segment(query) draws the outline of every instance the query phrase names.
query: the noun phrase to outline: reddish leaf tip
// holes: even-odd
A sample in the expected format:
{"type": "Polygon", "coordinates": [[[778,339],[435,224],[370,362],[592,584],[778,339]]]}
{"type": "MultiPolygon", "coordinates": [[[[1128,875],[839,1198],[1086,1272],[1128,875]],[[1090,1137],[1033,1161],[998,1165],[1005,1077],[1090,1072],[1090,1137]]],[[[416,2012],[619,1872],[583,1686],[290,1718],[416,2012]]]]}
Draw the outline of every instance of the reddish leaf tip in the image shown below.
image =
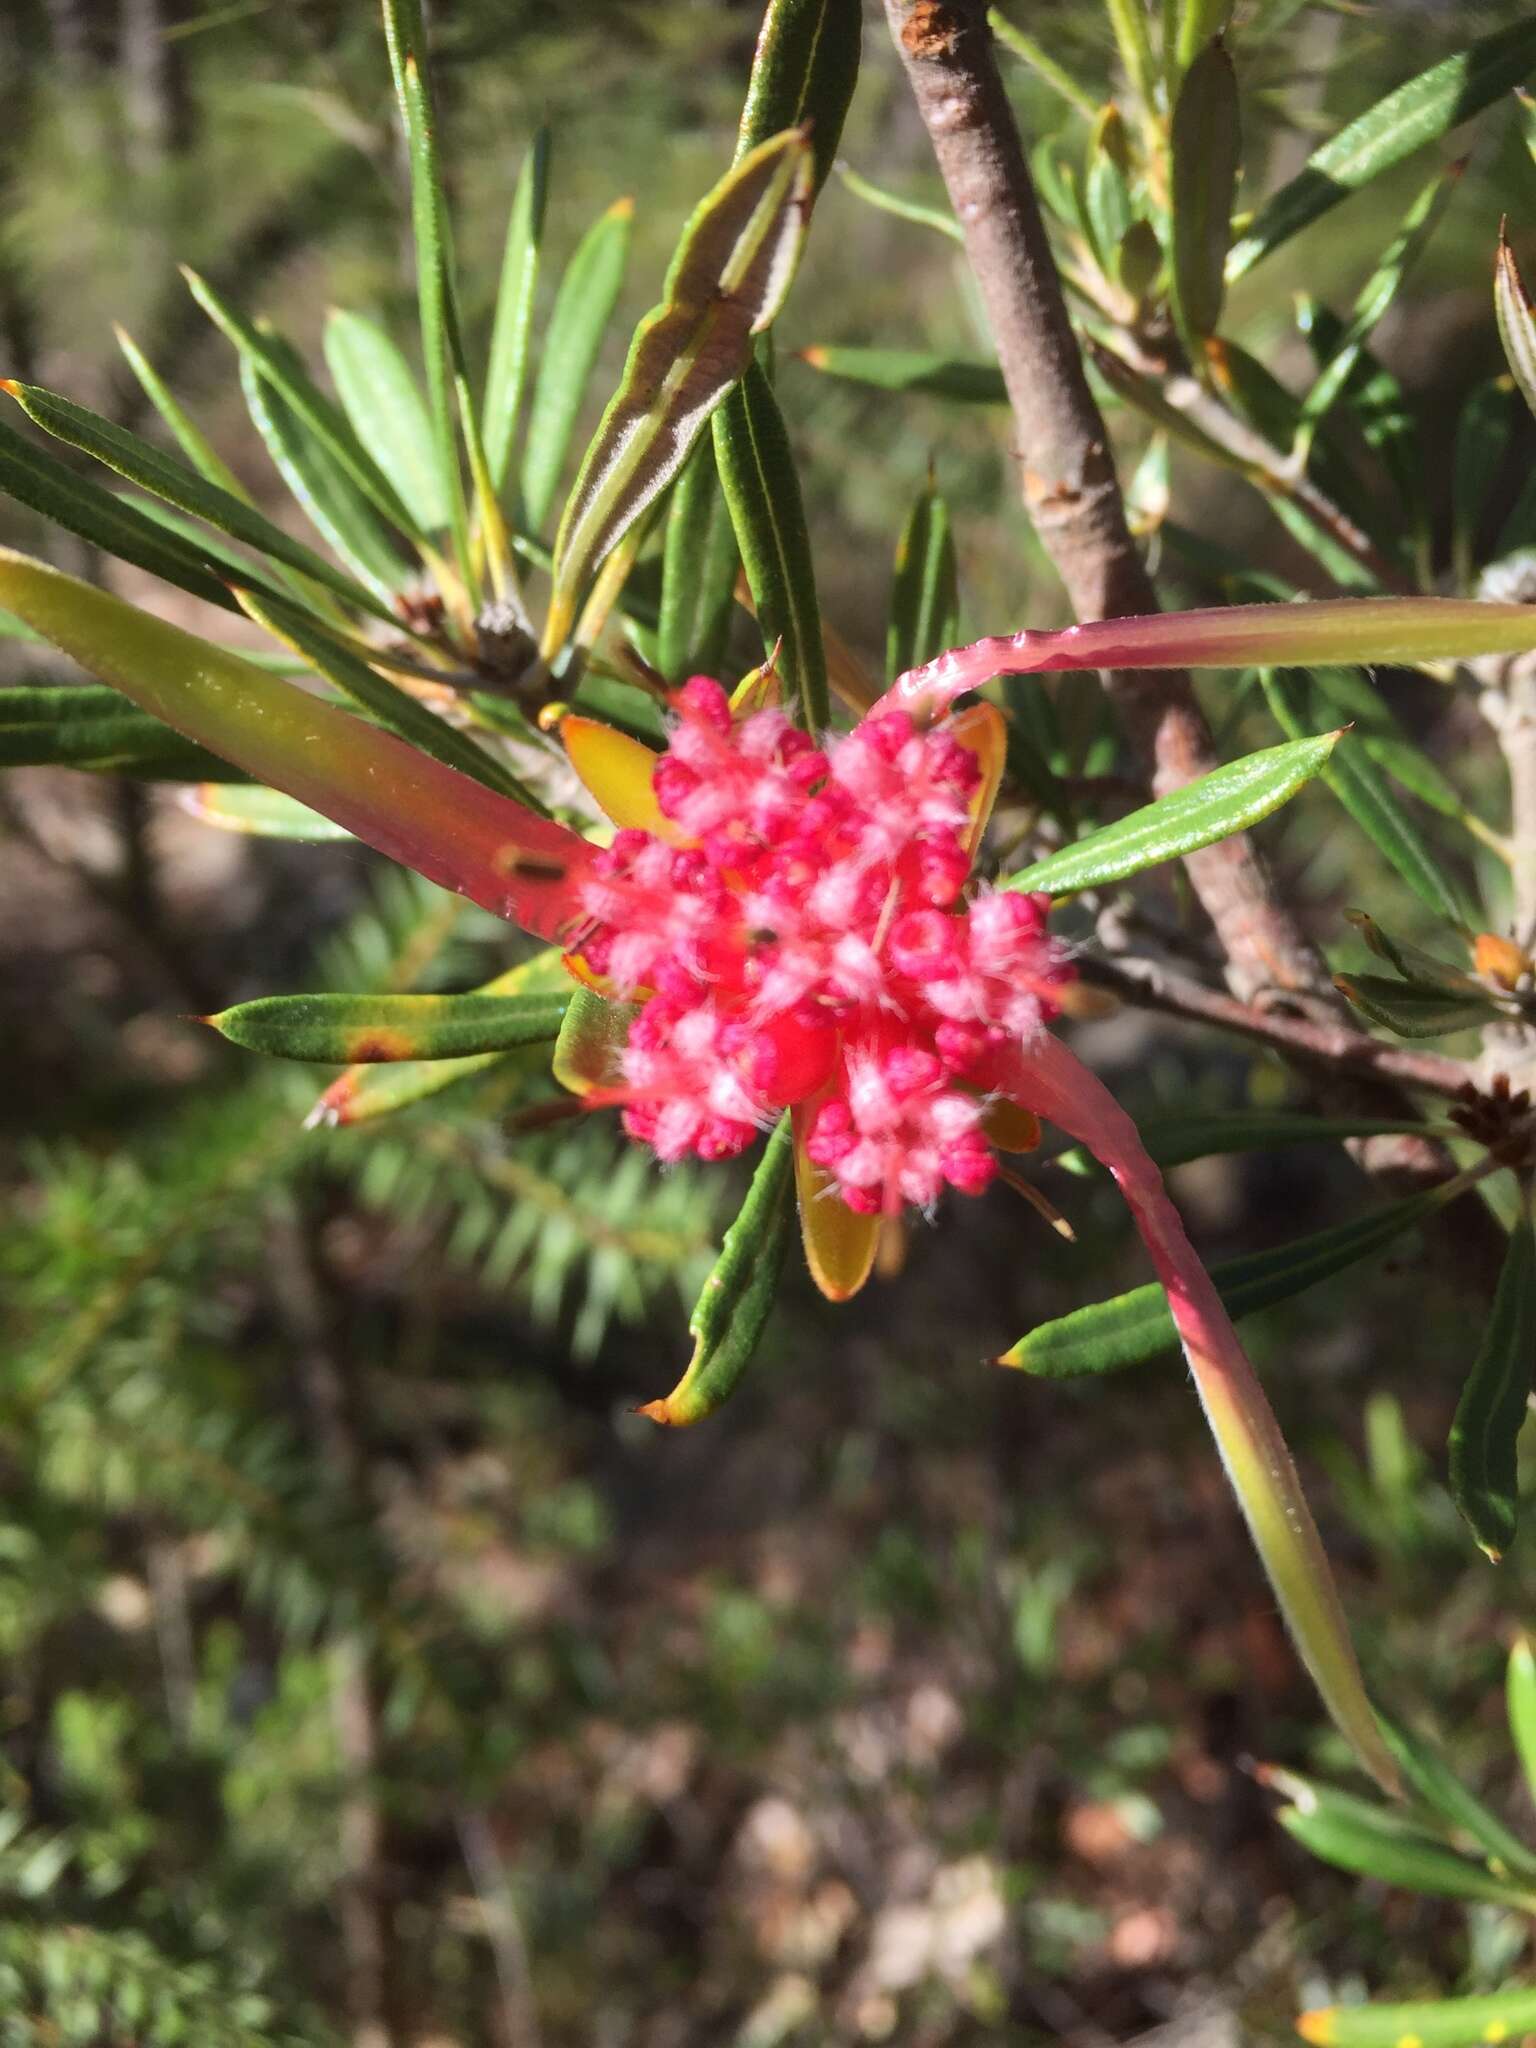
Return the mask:
{"type": "Polygon", "coordinates": [[[629,219],[634,216],[636,209],[636,201],[633,195],[627,194],[621,196],[612,203],[608,210],[608,217],[615,219],[629,219]]]}
{"type": "Polygon", "coordinates": [[[19,399],[22,387],[19,381],[11,378],[2,378],[0,382],[0,389],[4,389],[8,394],[19,399]]]}
{"type": "Polygon", "coordinates": [[[664,1427],[675,1427],[679,1419],[671,1410],[669,1397],[637,1405],[632,1412],[645,1417],[664,1427]]]}

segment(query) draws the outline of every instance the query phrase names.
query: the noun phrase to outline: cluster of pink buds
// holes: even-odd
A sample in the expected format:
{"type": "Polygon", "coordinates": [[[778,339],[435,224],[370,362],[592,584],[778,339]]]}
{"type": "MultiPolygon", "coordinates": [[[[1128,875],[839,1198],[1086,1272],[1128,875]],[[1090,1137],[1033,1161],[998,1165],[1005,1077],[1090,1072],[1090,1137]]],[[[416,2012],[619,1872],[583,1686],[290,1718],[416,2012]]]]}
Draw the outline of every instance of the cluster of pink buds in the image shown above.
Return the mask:
{"type": "Polygon", "coordinates": [[[1047,898],[997,891],[966,899],[983,773],[950,720],[922,728],[907,711],[879,710],[820,747],[771,707],[736,719],[719,683],[696,676],[675,697],[678,720],[651,784],[667,833],[623,829],[581,885],[590,924],[577,949],[583,969],[618,995],[644,1001],[621,1061],[625,1127],[665,1159],[735,1155],[787,1108],[803,1105],[805,1152],[853,1211],[866,1214],[933,1205],[945,1186],[980,1194],[998,1171],[985,1123],[1004,1062],[1038,1038],[1072,972],[1045,928],[1047,898]]]}

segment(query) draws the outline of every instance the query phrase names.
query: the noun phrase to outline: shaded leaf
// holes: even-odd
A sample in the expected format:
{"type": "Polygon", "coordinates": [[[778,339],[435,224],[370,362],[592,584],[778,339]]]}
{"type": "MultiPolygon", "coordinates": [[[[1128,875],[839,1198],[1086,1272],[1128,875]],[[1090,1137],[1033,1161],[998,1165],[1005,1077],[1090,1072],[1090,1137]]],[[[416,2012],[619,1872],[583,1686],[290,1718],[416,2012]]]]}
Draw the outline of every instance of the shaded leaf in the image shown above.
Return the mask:
{"type": "Polygon", "coordinates": [[[571,997],[558,1038],[552,1064],[553,1077],[572,1094],[585,1095],[615,1087],[621,1079],[619,1061],[637,1010],[635,1005],[612,1000],[584,987],[578,987],[571,997]]]}
{"type": "Polygon", "coordinates": [[[809,1159],[805,1147],[813,1106],[801,1102],[791,1110],[795,1182],[802,1243],[811,1277],[824,1297],[836,1303],[850,1299],[862,1289],[873,1268],[879,1240],[881,1217],[856,1213],[843,1202],[832,1179],[809,1159]]]}
{"type": "Polygon", "coordinates": [[[997,8],[990,8],[986,19],[997,41],[1028,65],[1038,76],[1081,114],[1091,120],[1097,112],[1097,102],[1089,90],[1070,74],[1043,45],[1027,34],[997,8]]]}
{"type": "Polygon", "coordinates": [[[802,721],[813,733],[823,730],[830,719],[827,677],[809,536],[788,434],[765,372],[755,362],[714,417],[714,442],[717,465],[766,648],[779,647],[778,666],[791,693],[798,699],[802,721]]]}
{"type": "Polygon", "coordinates": [[[521,462],[520,493],[522,519],[534,533],[544,529],[568,456],[583,398],[622,285],[631,238],[634,202],[628,197],[616,201],[587,232],[564,270],[542,341],[521,462]]]}
{"type": "MultiPolygon", "coordinates": [[[[1516,1445],[1526,1414],[1536,1368],[1536,1246],[1528,1213],[1512,1233],[1491,1309],[1473,1366],[1459,1401],[1449,1437],[1449,1470],[1452,1495],[1481,1548],[1497,1562],[1516,1534],[1519,1501],[1516,1445]]],[[[1493,1851],[1508,1860],[1504,1847],[1493,1851]]]]}
{"type": "Polygon", "coordinates": [[[1501,227],[1495,273],[1495,305],[1497,324],[1503,349],[1516,383],[1528,406],[1536,413],[1536,315],[1518,265],[1501,227]]]}
{"type": "MultiPolygon", "coordinates": [[[[1240,1111],[1148,1117],[1138,1123],[1148,1154],[1164,1170],[1203,1157],[1249,1151],[1267,1151],[1283,1145],[1405,1134],[1446,1136],[1454,1132],[1455,1126],[1426,1124],[1423,1120],[1332,1117],[1282,1111],[1240,1111]]],[[[1083,1171],[1087,1157],[1076,1147],[1053,1162],[1072,1171],[1083,1171]]]]}
{"type": "Polygon", "coordinates": [[[1536,1855],[1461,1783],[1438,1748],[1430,1740],[1378,1713],[1382,1733],[1408,1787],[1454,1836],[1464,1836],[1478,1847],[1498,1875],[1536,1876],[1536,1855]]]}
{"type": "Polygon", "coordinates": [[[915,500],[898,542],[886,646],[886,666],[888,679],[936,655],[959,637],[959,599],[956,555],[948,507],[931,476],[915,500]]]}
{"type": "Polygon", "coordinates": [[[846,113],[857,80],[860,52],[861,7],[858,0],[768,0],[761,23],[738,133],[738,162],[770,137],[790,127],[809,126],[814,156],[814,191],[820,190],[835,160],[846,113]]]}
{"type": "Polygon", "coordinates": [[[149,717],[118,691],[90,686],[0,688],[0,767],[53,766],[136,776],[144,779],[193,780],[236,777],[240,774],[157,719],[149,717]]]}
{"type": "Polygon", "coordinates": [[[785,1257],[794,1233],[793,1148],[790,1117],[781,1118],[757,1167],[741,1209],[725,1235],[717,1262],[708,1276],[688,1325],[696,1347],[683,1377],[668,1396],[643,1406],[639,1412],[664,1425],[688,1425],[706,1419],[731,1395],[753,1356],[776,1300],[785,1257]]]}
{"type": "Polygon", "coordinates": [[[732,522],[720,486],[712,441],[701,441],[694,449],[676,483],[668,510],[663,549],[662,581],[656,637],[656,665],[667,682],[679,684],[692,673],[719,674],[725,663],[739,556],[732,522]]]}
{"type": "Polygon", "coordinates": [[[203,476],[242,500],[249,496],[208,439],[175,397],[133,338],[122,326],[114,326],[115,338],[135,377],[191,464],[203,476]]]}
{"type": "Polygon", "coordinates": [[[963,230],[951,213],[885,190],[855,171],[847,163],[835,163],[833,167],[842,184],[856,197],[878,210],[915,224],[927,227],[957,242],[964,242],[963,230]]]}
{"type": "Polygon", "coordinates": [[[1179,89],[1171,127],[1172,201],[1170,212],[1173,299],[1181,326],[1196,342],[1216,331],[1222,311],[1231,220],[1241,159],[1241,137],[1237,82],[1232,62],[1220,39],[1214,36],[1192,61],[1179,89]]]}
{"type": "Polygon", "coordinates": [[[1403,1038],[1433,1037],[1480,1027],[1496,1020],[1502,1012],[1486,996],[1476,997],[1446,993],[1374,975],[1352,974],[1335,976],[1335,986],[1373,1022],[1403,1038]]]}
{"type": "Polygon", "coordinates": [[[1339,1868],[1422,1894],[1498,1904],[1529,1912],[1536,1904],[1531,1894],[1432,1840],[1409,1837],[1385,1820],[1379,1821],[1356,1801],[1345,1811],[1320,1788],[1313,1803],[1282,1808],[1277,1817],[1288,1832],[1314,1856],[1339,1868]]]}
{"type": "MultiPolygon", "coordinates": [[[[1211,1275],[1229,1312],[1236,1318],[1293,1297],[1367,1257],[1441,1206],[1440,1190],[1429,1190],[1396,1201],[1366,1215],[1271,1249],[1213,1265],[1211,1275]]],[[[1153,1283],[1079,1309],[1037,1327],[996,1361],[1043,1377],[1066,1378],[1122,1369],[1171,1352],[1179,1341],[1162,1286],[1153,1283]]]]}
{"type": "Polygon", "coordinates": [[[299,1061],[349,1063],[431,1060],[501,1052],[525,1045],[556,1040],[569,1000],[566,996],[465,994],[455,995],[393,994],[307,994],[260,998],[243,1003],[203,1020],[234,1044],[265,1055],[299,1061]]]}
{"type": "Polygon", "coordinates": [[[927,352],[868,347],[815,345],[798,351],[799,359],[811,367],[829,375],[891,391],[914,392],[971,403],[1006,405],[1007,394],[1001,370],[994,364],[961,360],[927,352]]]}
{"type": "Polygon", "coordinates": [[[1529,1637],[1523,1634],[1518,1636],[1511,1650],[1507,1671],[1506,1700],[1510,1731],[1531,1799],[1536,1800],[1536,1655],[1529,1637]]]}
{"type": "Polygon", "coordinates": [[[1335,204],[1421,147],[1435,141],[1522,82],[1536,58],[1536,22],[1514,22],[1422,72],[1392,92],[1314,151],[1303,170],[1268,200],[1228,259],[1228,278],[1235,279],[1335,204]]]}
{"type": "Polygon", "coordinates": [[[1061,895],[1114,883],[1247,828],[1271,814],[1325,767],[1341,734],[1334,732],[1265,750],[1226,765],[1007,878],[1002,887],[1061,895]]]}
{"type": "Polygon", "coordinates": [[[1314,2008],[1297,2019],[1297,2033],[1318,2048],[1400,2048],[1411,2039],[1425,2048],[1472,2048],[1477,2044],[1521,2039],[1536,2028],[1536,1992],[1514,1985],[1505,1992],[1451,2000],[1395,2004],[1367,2004],[1314,2008]]]}
{"type": "Polygon", "coordinates": [[[582,592],[604,558],[676,474],[709,418],[752,359],[752,338],[771,324],[791,281],[804,236],[813,165],[804,133],[791,129],[750,151],[705,198],[684,229],[665,281],[663,301],[638,324],[619,385],[594,435],[562,517],[555,547],[554,588],[544,640],[546,659],[564,642],[582,592]]]}
{"type": "Polygon", "coordinates": [[[1477,541],[1492,492],[1516,428],[1517,402],[1506,378],[1481,383],[1467,399],[1457,423],[1453,468],[1452,511],[1452,564],[1457,587],[1471,586],[1477,555],[1477,541]]]}

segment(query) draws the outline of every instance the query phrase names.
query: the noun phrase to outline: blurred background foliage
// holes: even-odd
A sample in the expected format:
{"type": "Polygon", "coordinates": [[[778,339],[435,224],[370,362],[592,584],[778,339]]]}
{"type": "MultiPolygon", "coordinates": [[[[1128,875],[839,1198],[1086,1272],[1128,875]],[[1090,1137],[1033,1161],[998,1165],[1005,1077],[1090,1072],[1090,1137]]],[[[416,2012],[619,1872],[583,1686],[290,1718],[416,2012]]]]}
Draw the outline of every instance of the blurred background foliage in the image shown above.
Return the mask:
{"type": "MultiPolygon", "coordinates": [[[[601,1123],[511,1134],[486,1095],[450,1096],[372,1131],[304,1132],[312,1089],[217,1045],[188,1014],[291,986],[459,985],[497,971],[505,930],[363,855],[209,834],[160,796],[45,769],[10,778],[0,802],[0,1284],[5,1324],[0,1392],[0,2043],[709,2048],[888,2039],[913,2044],[1283,2037],[1299,2003],[1493,1988],[1520,1965],[1527,1923],[1503,1907],[1417,1899],[1323,1870],[1280,1832],[1250,1762],[1337,1767],[1176,1368],[1068,1387],[979,1368],[1031,1324],[1142,1277],[1107,1189],[1057,1177],[1080,1238],[1067,1249],[998,1196],[913,1239],[904,1277],[834,1316],[796,1279],[745,1392],[705,1431],[661,1434],[629,1412],[675,1377],[681,1326],[733,1197],[728,1175],[660,1174],[601,1123]]],[[[185,260],[318,354],[328,305],[366,307],[411,343],[413,275],[384,57],[371,7],[164,0],[13,0],[0,31],[0,326],[6,368],[145,427],[110,328],[128,326],[266,507],[281,503],[220,345],[175,275],[185,260]]],[[[1503,1650],[1536,1584],[1529,1532],[1494,1573],[1465,1540],[1438,1469],[1471,1326],[1449,1261],[1408,1245],[1252,1326],[1278,1409],[1314,1476],[1368,1667],[1518,1829],[1533,1823],[1502,1729],[1503,1650]]],[[[635,196],[633,254],[589,408],[592,419],[691,203],[726,163],[757,20],[751,0],[592,0],[576,11],[501,0],[438,0],[437,75],[469,323],[485,334],[515,167],[540,121],[555,131],[547,278],[616,196],[635,196]]],[[[838,342],[986,353],[955,245],[832,182],[777,341],[828,617],[874,659],[883,643],[896,525],[931,462],[955,515],[969,630],[1058,622],[1063,609],[1015,504],[1003,414],[821,378],[789,352],[838,342]]],[[[1450,575],[1455,421],[1500,363],[1486,296],[1494,221],[1536,222],[1536,176],[1510,107],[1481,122],[1447,219],[1375,339],[1426,431],[1435,567],[1450,575]]],[[[1510,15],[1459,4],[1275,7],[1237,29],[1252,179],[1266,188],[1387,86],[1510,15]]],[[[1384,178],[1238,289],[1229,326],[1277,372],[1306,380],[1292,292],[1346,309],[1422,172],[1384,178]]],[[[1254,1248],[1350,1212],[1362,1185],[1338,1150],[1306,1148],[1180,1169],[1175,1188],[1209,1255],[1254,1248]]],[[[1129,1016],[1098,1028],[1098,1058],[1139,1112],[1303,1099],[1271,1059],[1129,1016]]],[[[1402,886],[1315,792],[1271,831],[1271,857],[1330,943],[1347,901],[1416,926],[1402,886]]],[[[926,144],[873,8],[844,157],[907,198],[938,197],[926,144]]],[[[1175,454],[1173,502],[1257,569],[1305,581],[1305,563],[1256,491],[1175,454]]],[[[1471,790],[1498,771],[1474,718],[1420,684],[1404,715],[1471,790]]],[[[1101,98],[1112,88],[1108,27],[1076,0],[1027,24],[1101,98]]],[[[1536,436],[1517,407],[1488,487],[1485,540],[1517,498],[1536,436]]],[[[1065,129],[1073,110],[1019,66],[1008,75],[1032,135],[1065,129]]],[[[5,539],[61,549],[8,505],[5,539]]]]}

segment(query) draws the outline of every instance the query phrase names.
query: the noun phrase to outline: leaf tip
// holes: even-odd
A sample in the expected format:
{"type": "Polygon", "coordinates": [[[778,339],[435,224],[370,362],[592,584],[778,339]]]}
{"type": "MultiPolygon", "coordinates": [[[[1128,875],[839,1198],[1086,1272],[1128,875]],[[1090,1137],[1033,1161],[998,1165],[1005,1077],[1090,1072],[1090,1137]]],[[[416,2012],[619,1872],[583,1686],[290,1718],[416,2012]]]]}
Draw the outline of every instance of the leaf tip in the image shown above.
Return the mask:
{"type": "Polygon", "coordinates": [[[685,1419],[673,1410],[671,1396],[635,1406],[634,1412],[664,1427],[677,1427],[685,1419]]]}
{"type": "Polygon", "coordinates": [[[11,378],[0,378],[0,388],[14,398],[20,399],[23,387],[18,380],[11,378]]]}
{"type": "Polygon", "coordinates": [[[302,1128],[309,1130],[319,1128],[336,1128],[351,1121],[350,1108],[356,1089],[356,1077],[351,1074],[344,1074],[323,1091],[302,1120],[302,1128]]]}
{"type": "Polygon", "coordinates": [[[1327,2048],[1336,2040],[1336,2023],[1337,2007],[1315,2008],[1301,2014],[1296,2021],[1296,2031],[1305,2040],[1319,2048],[1327,2048]]]}
{"type": "Polygon", "coordinates": [[[825,369],[828,357],[828,348],[824,345],[812,345],[793,351],[794,356],[811,367],[818,369],[825,369]]]}
{"type": "Polygon", "coordinates": [[[625,194],[616,199],[607,210],[607,217],[614,220],[627,221],[633,219],[636,209],[636,200],[633,194],[625,194]]]}

